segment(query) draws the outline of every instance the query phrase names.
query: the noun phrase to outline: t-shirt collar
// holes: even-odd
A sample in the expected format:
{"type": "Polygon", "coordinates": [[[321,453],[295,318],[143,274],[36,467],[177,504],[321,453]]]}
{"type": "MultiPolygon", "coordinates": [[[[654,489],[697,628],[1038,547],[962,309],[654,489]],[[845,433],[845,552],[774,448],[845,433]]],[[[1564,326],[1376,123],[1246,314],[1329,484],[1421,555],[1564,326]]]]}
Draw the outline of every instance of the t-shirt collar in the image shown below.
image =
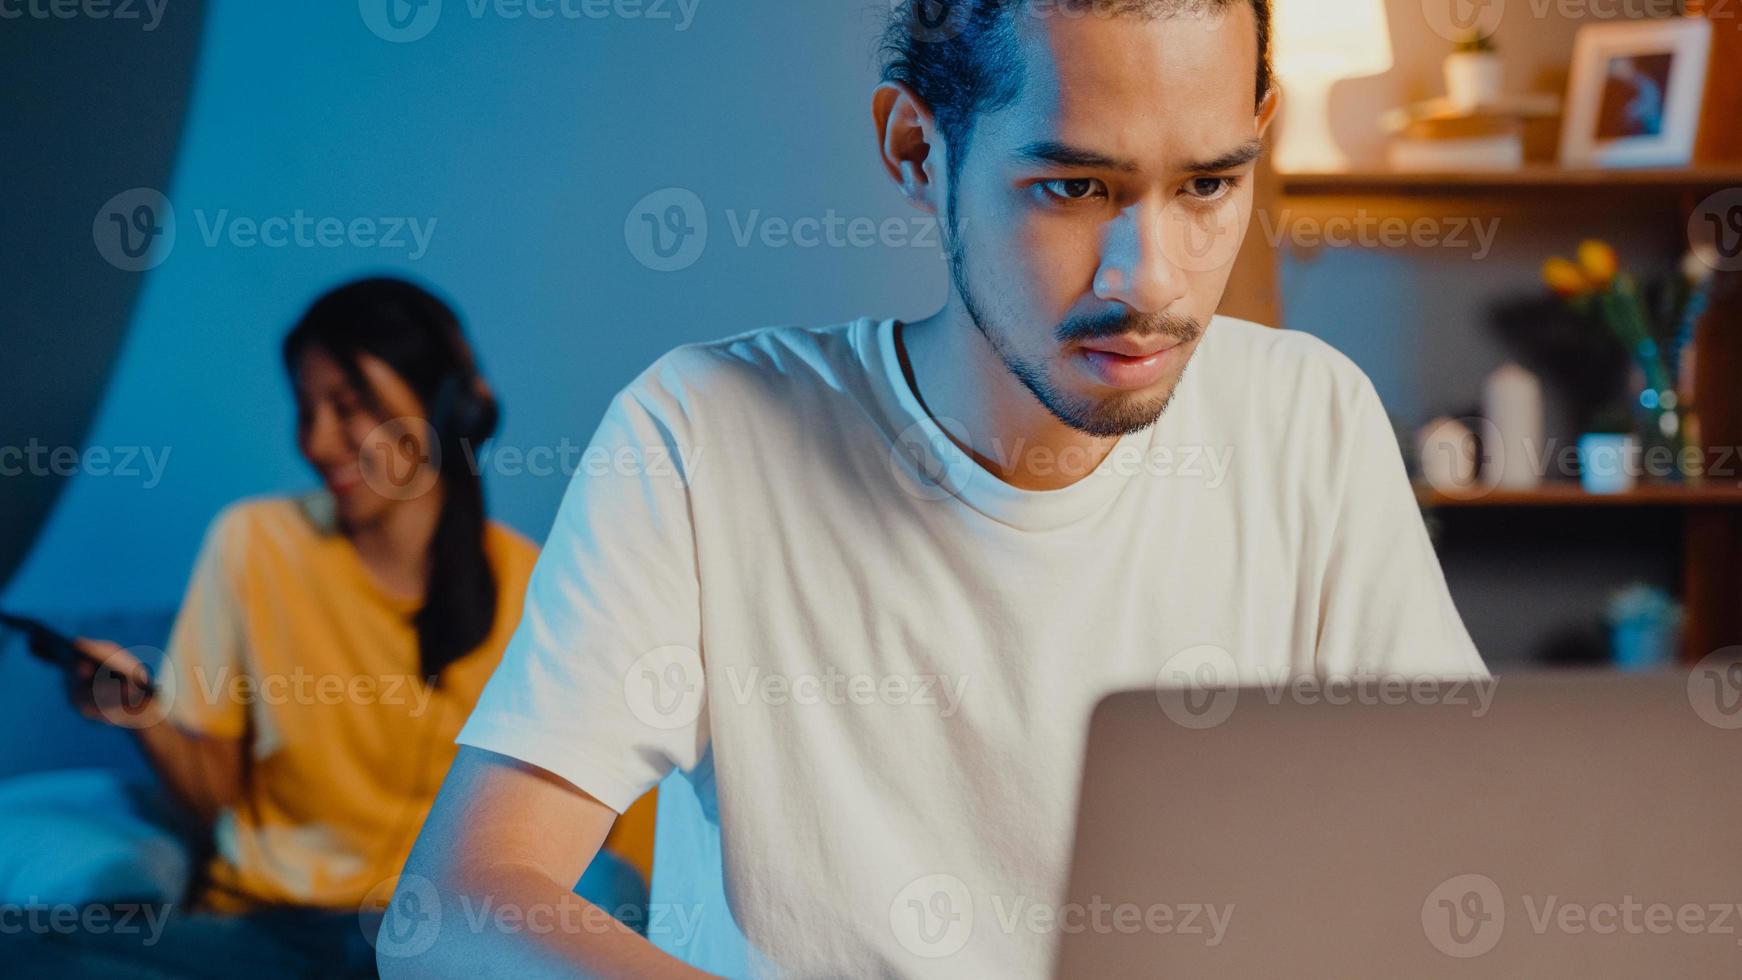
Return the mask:
{"type": "Polygon", "coordinates": [[[947,419],[941,424],[926,411],[904,376],[896,347],[897,319],[874,320],[868,317],[855,324],[855,346],[890,415],[888,430],[892,460],[904,487],[923,499],[939,501],[958,500],[988,517],[1020,530],[1049,531],[1082,521],[1107,508],[1142,470],[1155,433],[1155,425],[1123,436],[1096,469],[1068,487],[1040,492],[1013,486],[979,464],[946,433],[947,419]]]}

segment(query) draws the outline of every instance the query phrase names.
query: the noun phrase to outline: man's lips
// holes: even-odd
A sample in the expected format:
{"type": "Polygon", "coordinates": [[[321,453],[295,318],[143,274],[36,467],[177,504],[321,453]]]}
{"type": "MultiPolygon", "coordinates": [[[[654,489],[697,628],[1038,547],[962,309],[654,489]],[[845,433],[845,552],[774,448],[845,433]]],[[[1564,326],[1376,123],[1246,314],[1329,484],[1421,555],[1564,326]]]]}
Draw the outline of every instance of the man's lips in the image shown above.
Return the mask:
{"type": "Polygon", "coordinates": [[[1142,360],[1178,346],[1183,341],[1173,337],[1156,337],[1146,338],[1116,337],[1091,340],[1082,344],[1085,350],[1117,355],[1124,358],[1142,360]]]}
{"type": "Polygon", "coordinates": [[[1147,389],[1161,382],[1177,356],[1175,352],[1184,343],[1175,337],[1155,337],[1140,339],[1121,337],[1089,341],[1081,345],[1081,362],[1092,379],[1103,386],[1132,391],[1147,389]]]}

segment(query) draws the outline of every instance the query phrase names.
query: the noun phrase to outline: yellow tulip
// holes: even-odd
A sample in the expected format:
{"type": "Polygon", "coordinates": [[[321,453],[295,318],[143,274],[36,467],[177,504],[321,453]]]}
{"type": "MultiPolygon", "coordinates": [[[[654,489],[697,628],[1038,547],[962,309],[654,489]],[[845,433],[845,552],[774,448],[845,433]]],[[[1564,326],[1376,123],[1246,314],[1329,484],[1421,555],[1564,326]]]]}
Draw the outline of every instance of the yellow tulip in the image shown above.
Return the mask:
{"type": "Polygon", "coordinates": [[[1578,262],[1587,280],[1598,290],[1606,289],[1615,280],[1619,267],[1619,262],[1615,252],[1607,243],[1597,240],[1588,240],[1580,244],[1578,251],[1578,262]]]}
{"type": "Polygon", "coordinates": [[[1591,288],[1579,266],[1564,258],[1554,257],[1545,262],[1542,271],[1543,281],[1558,294],[1564,297],[1576,296],[1591,288]]]}

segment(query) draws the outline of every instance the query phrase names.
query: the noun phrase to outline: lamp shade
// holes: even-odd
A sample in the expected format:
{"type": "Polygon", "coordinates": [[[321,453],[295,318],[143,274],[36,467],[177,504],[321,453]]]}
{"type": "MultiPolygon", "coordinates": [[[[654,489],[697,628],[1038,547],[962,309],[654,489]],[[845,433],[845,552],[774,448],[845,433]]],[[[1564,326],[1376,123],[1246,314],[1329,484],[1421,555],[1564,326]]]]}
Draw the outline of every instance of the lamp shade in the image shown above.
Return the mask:
{"type": "Polygon", "coordinates": [[[1283,79],[1309,77],[1339,79],[1362,77],[1388,71],[1394,64],[1385,0],[1276,0],[1274,8],[1274,54],[1276,69],[1283,79]]]}
{"type": "Polygon", "coordinates": [[[1273,10],[1273,44],[1275,65],[1284,93],[1284,116],[1275,158],[1280,172],[1335,172],[1346,168],[1348,160],[1334,138],[1329,111],[1331,87],[1340,80],[1384,73],[1394,65],[1385,0],[1277,0],[1273,10]]]}

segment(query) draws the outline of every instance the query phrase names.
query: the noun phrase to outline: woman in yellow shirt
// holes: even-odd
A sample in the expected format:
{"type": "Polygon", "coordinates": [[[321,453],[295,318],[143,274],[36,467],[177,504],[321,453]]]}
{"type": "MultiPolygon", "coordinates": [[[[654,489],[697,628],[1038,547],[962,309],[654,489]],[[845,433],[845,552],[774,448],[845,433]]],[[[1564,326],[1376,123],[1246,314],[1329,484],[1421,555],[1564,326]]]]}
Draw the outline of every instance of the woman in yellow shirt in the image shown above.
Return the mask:
{"type": "MultiPolygon", "coordinates": [[[[114,643],[83,642],[94,664],[70,688],[84,713],[132,728],[147,758],[172,793],[213,826],[215,852],[193,904],[198,910],[226,914],[290,907],[356,912],[384,904],[456,751],[453,741],[518,622],[537,547],[505,526],[485,519],[481,482],[471,463],[497,426],[497,406],[450,309],[432,294],[403,280],[370,278],[341,287],[317,300],[287,337],[282,352],[297,395],[299,447],[325,486],[301,498],[259,499],[232,505],[213,521],[156,676],[114,643]],[[98,664],[121,683],[92,685],[98,664]]],[[[651,859],[652,800],[625,815],[613,835],[614,849],[646,877],[651,859]]]]}

